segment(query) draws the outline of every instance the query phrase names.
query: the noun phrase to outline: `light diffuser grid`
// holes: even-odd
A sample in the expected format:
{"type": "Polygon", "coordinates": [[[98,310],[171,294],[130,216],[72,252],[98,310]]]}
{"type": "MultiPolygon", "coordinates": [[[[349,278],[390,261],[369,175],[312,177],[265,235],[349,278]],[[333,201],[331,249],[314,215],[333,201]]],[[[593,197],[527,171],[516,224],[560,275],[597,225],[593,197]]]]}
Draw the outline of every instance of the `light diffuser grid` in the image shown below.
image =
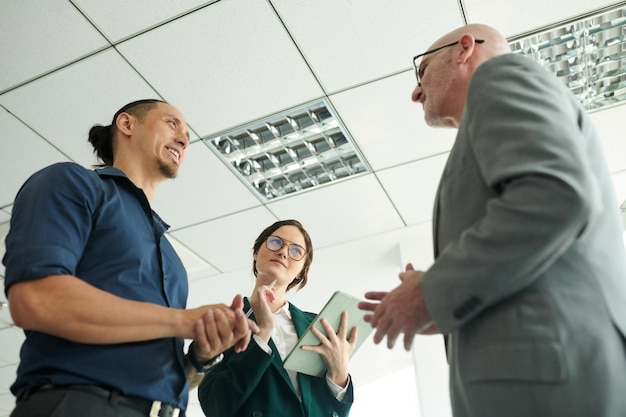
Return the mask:
{"type": "Polygon", "coordinates": [[[597,110],[604,107],[623,103],[626,99],[626,8],[622,7],[570,22],[543,32],[533,34],[510,42],[513,52],[526,55],[535,60],[562,80],[578,98],[587,110],[597,110]]]}
{"type": "Polygon", "coordinates": [[[334,181],[369,172],[369,168],[338,119],[333,113],[326,101],[322,99],[290,110],[216,136],[202,139],[210,146],[218,152],[238,175],[265,201],[274,199],[334,181]]]}

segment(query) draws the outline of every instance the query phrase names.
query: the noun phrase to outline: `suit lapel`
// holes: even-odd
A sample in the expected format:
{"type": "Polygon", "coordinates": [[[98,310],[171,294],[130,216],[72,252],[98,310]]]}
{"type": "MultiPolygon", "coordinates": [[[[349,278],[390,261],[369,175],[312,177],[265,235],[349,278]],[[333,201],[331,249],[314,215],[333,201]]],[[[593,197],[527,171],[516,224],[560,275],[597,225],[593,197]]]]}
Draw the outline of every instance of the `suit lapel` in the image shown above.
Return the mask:
{"type": "MultiPolygon", "coordinates": [[[[296,307],[290,302],[289,307],[292,319],[299,339],[309,326],[311,321],[307,315],[301,310],[296,307]]],[[[305,415],[311,415],[311,388],[310,379],[299,373],[298,373],[297,377],[300,389],[300,393],[302,401],[302,405],[305,410],[305,415]]]]}
{"type": "Polygon", "coordinates": [[[438,231],[439,209],[439,203],[440,193],[442,185],[443,179],[444,181],[443,175],[439,183],[434,204],[433,213],[432,228],[433,244],[434,256],[435,260],[438,256],[439,251],[438,246],[439,248],[438,241],[438,231]]]}
{"type": "MultiPolygon", "coordinates": [[[[298,395],[285,368],[284,368],[282,359],[278,353],[278,350],[272,338],[269,338],[268,345],[272,351],[272,365],[281,376],[284,382],[290,388],[294,395],[298,395]]],[[[308,325],[306,316],[298,309],[290,303],[290,311],[292,315],[292,320],[296,329],[296,332],[299,338],[308,325]],[[294,310],[296,313],[294,316],[294,310]]],[[[309,397],[308,392],[310,392],[310,383],[305,378],[301,378],[298,374],[298,381],[300,385],[301,393],[303,388],[302,384],[304,379],[304,385],[307,392],[307,397],[309,397]]],[[[247,312],[251,308],[248,299],[244,296],[244,312],[247,312]]],[[[249,318],[256,322],[256,318],[253,312],[249,318]]]]}

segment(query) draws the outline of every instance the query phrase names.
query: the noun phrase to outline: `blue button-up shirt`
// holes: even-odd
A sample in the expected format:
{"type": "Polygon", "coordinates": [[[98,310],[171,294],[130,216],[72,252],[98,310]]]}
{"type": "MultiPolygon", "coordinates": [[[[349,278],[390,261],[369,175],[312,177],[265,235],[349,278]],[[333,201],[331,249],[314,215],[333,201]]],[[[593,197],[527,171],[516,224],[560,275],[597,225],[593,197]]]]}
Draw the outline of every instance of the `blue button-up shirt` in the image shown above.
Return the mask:
{"type": "MultiPolygon", "coordinates": [[[[41,278],[51,275],[73,275],[98,288],[126,299],[142,301],[175,308],[185,308],[188,291],[187,277],[183,264],[164,235],[169,226],[152,211],[143,191],[135,186],[119,169],[108,167],[92,171],[72,163],[59,163],[46,168],[34,174],[22,187],[15,200],[3,263],[6,267],[5,292],[16,282],[41,278]]],[[[183,409],[187,407],[188,391],[184,368],[183,339],[167,338],[142,342],[107,345],[91,345],[72,342],[40,332],[26,331],[17,378],[11,389],[18,398],[31,388],[41,385],[93,384],[120,390],[123,394],[176,404],[183,409]]]]}

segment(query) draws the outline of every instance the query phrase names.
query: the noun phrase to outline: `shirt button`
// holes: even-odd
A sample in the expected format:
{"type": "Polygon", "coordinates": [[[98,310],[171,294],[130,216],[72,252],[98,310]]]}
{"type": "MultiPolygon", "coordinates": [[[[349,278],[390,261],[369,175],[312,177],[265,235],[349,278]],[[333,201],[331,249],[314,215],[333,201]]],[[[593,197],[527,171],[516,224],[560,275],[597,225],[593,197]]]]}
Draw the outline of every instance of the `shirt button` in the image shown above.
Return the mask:
{"type": "Polygon", "coordinates": [[[339,417],[338,413],[335,411],[332,413],[332,417],[339,417]]]}
{"type": "Polygon", "coordinates": [[[263,413],[260,411],[257,410],[252,413],[252,417],[263,417],[263,413]]]}

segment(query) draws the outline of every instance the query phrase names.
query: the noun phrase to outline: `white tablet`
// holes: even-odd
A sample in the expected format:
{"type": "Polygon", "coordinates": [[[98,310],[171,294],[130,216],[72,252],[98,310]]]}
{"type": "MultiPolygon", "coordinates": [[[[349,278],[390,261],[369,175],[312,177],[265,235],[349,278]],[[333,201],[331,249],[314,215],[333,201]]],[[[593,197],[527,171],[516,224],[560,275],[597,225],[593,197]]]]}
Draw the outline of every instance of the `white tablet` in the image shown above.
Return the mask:
{"type": "Polygon", "coordinates": [[[320,321],[324,317],[336,332],[341,322],[341,315],[345,310],[348,314],[348,324],[346,333],[346,337],[349,337],[352,327],[358,326],[357,342],[351,354],[351,357],[355,354],[365,339],[369,336],[373,329],[369,323],[365,322],[364,317],[366,313],[358,308],[358,304],[361,300],[340,291],[336,291],[331,297],[324,307],[300,338],[297,344],[286,357],[283,366],[289,370],[294,370],[301,373],[319,377],[324,376],[326,371],[326,364],[320,354],[300,349],[305,345],[313,346],[321,344],[319,340],[311,331],[311,327],[315,327],[320,330],[322,334],[326,335],[326,332],[320,321]]]}

